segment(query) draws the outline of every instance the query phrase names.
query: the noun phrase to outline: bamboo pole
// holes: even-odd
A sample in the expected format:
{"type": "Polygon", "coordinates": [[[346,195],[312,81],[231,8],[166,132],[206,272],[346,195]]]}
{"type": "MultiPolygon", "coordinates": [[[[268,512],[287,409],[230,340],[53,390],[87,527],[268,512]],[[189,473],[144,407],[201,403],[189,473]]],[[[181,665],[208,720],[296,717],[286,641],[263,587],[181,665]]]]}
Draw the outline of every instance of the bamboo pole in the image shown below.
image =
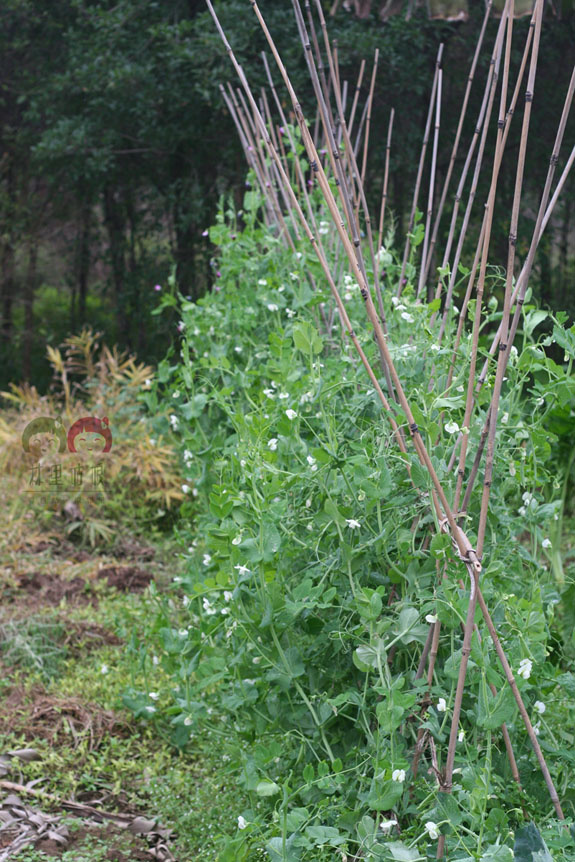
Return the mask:
{"type": "Polygon", "coordinates": [[[441,110],[442,78],[442,68],[439,69],[437,87],[433,145],[428,198],[425,229],[422,254],[422,261],[420,269],[420,274],[416,298],[419,298],[423,291],[425,283],[427,253],[428,249],[430,228],[433,209],[433,203],[435,187],[435,177],[441,110]]]}
{"type": "Polygon", "coordinates": [[[426,283],[435,247],[439,227],[457,155],[470,94],[475,75],[476,69],[484,38],[486,29],[492,6],[492,0],[488,0],[483,20],[467,80],[465,92],[447,172],[443,186],[435,220],[427,257],[424,261],[424,270],[423,283],[426,283]]]}
{"type": "Polygon", "coordinates": [[[429,105],[418,169],[407,233],[399,284],[396,293],[397,297],[401,295],[411,244],[411,235],[414,226],[420,187],[425,159],[428,143],[431,124],[435,103],[439,72],[441,66],[443,50],[443,44],[441,44],[438,50],[432,87],[429,105]]]}
{"type": "Polygon", "coordinates": [[[388,189],[389,168],[390,160],[391,143],[395,111],[392,107],[388,127],[386,147],[385,164],[383,185],[380,212],[376,260],[377,268],[377,280],[380,281],[380,273],[378,255],[382,247],[383,237],[384,222],[388,189]]]}

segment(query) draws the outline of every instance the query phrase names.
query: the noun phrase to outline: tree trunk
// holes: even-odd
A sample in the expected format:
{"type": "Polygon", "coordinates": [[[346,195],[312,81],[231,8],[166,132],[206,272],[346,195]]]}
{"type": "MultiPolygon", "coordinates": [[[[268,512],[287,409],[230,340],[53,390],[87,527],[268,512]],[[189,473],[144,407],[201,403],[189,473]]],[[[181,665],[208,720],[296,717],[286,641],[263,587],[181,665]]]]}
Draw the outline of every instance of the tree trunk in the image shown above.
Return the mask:
{"type": "Polygon", "coordinates": [[[118,195],[110,185],[104,190],[104,219],[109,241],[110,259],[113,283],[116,302],[116,309],[118,328],[118,339],[123,344],[127,344],[128,338],[128,321],[125,291],[126,274],[125,267],[125,222],[123,208],[118,199],[118,195]]]}
{"type": "Polygon", "coordinates": [[[23,291],[24,309],[23,357],[23,378],[30,383],[31,373],[32,353],[34,341],[34,322],[33,307],[37,276],[37,254],[38,248],[36,235],[32,235],[29,242],[28,259],[28,267],[23,291]]]}
{"type": "Polygon", "coordinates": [[[86,322],[86,304],[88,289],[88,282],[90,266],[90,249],[91,217],[92,215],[90,203],[83,202],[81,210],[81,228],[79,234],[78,265],[78,294],[79,298],[78,309],[78,315],[80,326],[86,322]]]}

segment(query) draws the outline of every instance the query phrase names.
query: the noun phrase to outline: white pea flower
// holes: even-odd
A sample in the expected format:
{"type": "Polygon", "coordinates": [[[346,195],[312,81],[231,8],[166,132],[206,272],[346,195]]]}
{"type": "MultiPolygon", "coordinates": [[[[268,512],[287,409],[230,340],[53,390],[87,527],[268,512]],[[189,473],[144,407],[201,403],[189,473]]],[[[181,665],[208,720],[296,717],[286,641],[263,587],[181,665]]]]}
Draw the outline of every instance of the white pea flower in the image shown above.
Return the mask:
{"type": "Polygon", "coordinates": [[[186,466],[189,466],[189,462],[193,461],[193,453],[190,449],[185,449],[183,455],[183,459],[186,464],[186,466]]]}
{"type": "Polygon", "coordinates": [[[294,272],[290,272],[290,278],[294,281],[298,280],[299,279],[299,275],[298,274],[294,272]]]}
{"type": "Polygon", "coordinates": [[[534,708],[541,716],[546,710],[546,704],[541,701],[536,701],[534,704],[534,708]]]}
{"type": "Polygon", "coordinates": [[[152,663],[155,667],[156,666],[159,664],[159,658],[157,655],[153,655],[152,658],[152,663]]]}
{"type": "Polygon", "coordinates": [[[431,624],[435,624],[437,621],[437,616],[432,614],[428,614],[425,618],[426,621],[431,624]]]}
{"type": "Polygon", "coordinates": [[[158,692],[151,692],[150,691],[149,696],[152,700],[156,701],[158,700],[160,696],[158,692]]]}
{"type": "Polygon", "coordinates": [[[174,392],[172,396],[174,400],[180,398],[181,393],[177,390],[175,391],[174,392]]]}
{"type": "Polygon", "coordinates": [[[445,424],[445,431],[450,434],[454,434],[459,432],[459,424],[454,421],[450,421],[445,424]]]}
{"type": "Polygon", "coordinates": [[[277,312],[279,309],[278,305],[274,303],[269,303],[268,302],[267,307],[270,312],[277,312]]]}
{"type": "Polygon", "coordinates": [[[242,353],[243,348],[240,346],[238,345],[234,347],[234,351],[239,354],[242,353]]]}
{"type": "Polygon", "coordinates": [[[262,278],[258,280],[258,285],[261,286],[266,286],[267,284],[267,280],[264,278],[262,278]]]}
{"type": "Polygon", "coordinates": [[[439,352],[441,348],[440,347],[438,344],[432,344],[430,348],[431,350],[435,352],[439,352]]]}
{"type": "Polygon", "coordinates": [[[435,840],[439,838],[439,831],[438,827],[436,823],[432,821],[425,822],[425,829],[428,834],[430,839],[435,840]]]}
{"type": "Polygon", "coordinates": [[[329,223],[325,221],[320,221],[318,232],[321,235],[327,235],[329,232],[329,223]]]}
{"type": "Polygon", "coordinates": [[[521,506],[518,510],[518,514],[523,517],[526,515],[526,510],[525,506],[521,506]]]}
{"type": "Polygon", "coordinates": [[[230,591],[224,591],[224,597],[225,601],[229,602],[230,601],[233,599],[233,593],[230,591]]]}
{"type": "Polygon", "coordinates": [[[206,567],[207,566],[210,564],[211,560],[211,555],[207,553],[206,552],[203,556],[203,563],[206,567]]]}
{"type": "Polygon", "coordinates": [[[153,706],[149,705],[145,707],[145,711],[151,714],[156,712],[156,708],[153,706]]]}
{"type": "Polygon", "coordinates": [[[380,823],[379,828],[385,835],[390,834],[390,833],[394,826],[397,826],[397,820],[393,819],[388,820],[384,820],[380,823]]]}
{"type": "Polygon", "coordinates": [[[148,389],[151,388],[152,382],[150,378],[147,378],[144,382],[144,388],[148,389]]]}
{"type": "Polygon", "coordinates": [[[312,502],[311,498],[308,498],[305,503],[306,508],[311,508],[312,502]]]}
{"type": "Polygon", "coordinates": [[[238,572],[240,576],[242,576],[251,572],[248,567],[242,564],[243,565],[237,565],[234,567],[238,572]]]}
{"type": "Polygon", "coordinates": [[[185,494],[189,494],[191,489],[190,490],[190,486],[186,484],[182,484],[181,487],[182,492],[185,494]]]}
{"type": "Polygon", "coordinates": [[[296,311],[292,309],[288,308],[285,309],[286,314],[290,319],[292,318],[296,315],[296,311]]]}
{"type": "Polygon", "coordinates": [[[405,770],[401,769],[395,769],[392,774],[392,781],[402,783],[405,781],[406,774],[405,770]]]}
{"type": "Polygon", "coordinates": [[[210,601],[209,601],[206,596],[203,600],[203,607],[207,615],[212,615],[216,614],[216,610],[212,605],[210,601]]]}
{"type": "Polygon", "coordinates": [[[285,411],[286,417],[292,421],[298,416],[296,415],[298,415],[296,411],[292,409],[289,409],[285,411]]]}
{"type": "Polygon", "coordinates": [[[395,307],[397,307],[400,303],[400,301],[398,297],[396,296],[392,296],[391,301],[392,305],[395,307]]]}
{"type": "Polygon", "coordinates": [[[527,681],[530,677],[531,673],[533,664],[531,660],[527,658],[521,660],[517,673],[521,676],[527,681]]]}
{"type": "Polygon", "coordinates": [[[190,597],[188,596],[184,596],[182,600],[182,604],[184,608],[186,608],[190,605],[191,601],[190,597]]]}
{"type": "Polygon", "coordinates": [[[311,466],[315,465],[316,464],[316,460],[313,456],[309,455],[308,455],[306,459],[308,464],[311,466]]]}
{"type": "Polygon", "coordinates": [[[242,539],[241,535],[236,535],[232,540],[232,545],[234,545],[236,546],[240,544],[242,540],[242,539]]]}
{"type": "Polygon", "coordinates": [[[238,825],[239,830],[244,830],[247,826],[248,824],[244,817],[240,815],[237,819],[238,825]]]}
{"type": "Polygon", "coordinates": [[[533,500],[533,494],[530,492],[524,492],[522,496],[522,500],[527,507],[533,500]]]}
{"type": "Polygon", "coordinates": [[[502,416],[501,420],[504,425],[508,424],[509,418],[509,413],[507,412],[505,412],[502,416]]]}
{"type": "Polygon", "coordinates": [[[351,530],[358,529],[361,527],[361,523],[358,521],[354,519],[346,519],[346,523],[347,525],[351,530]]]}
{"type": "Polygon", "coordinates": [[[172,426],[173,430],[177,429],[179,425],[179,420],[176,414],[171,414],[169,418],[170,425],[172,426]]]}
{"type": "Polygon", "coordinates": [[[405,311],[404,310],[401,314],[402,319],[410,323],[414,323],[414,318],[409,312],[405,311]]]}
{"type": "Polygon", "coordinates": [[[463,743],[465,735],[465,731],[464,730],[460,730],[458,734],[458,741],[463,743]]]}
{"type": "Polygon", "coordinates": [[[274,390],[270,388],[267,388],[263,390],[263,394],[267,397],[271,399],[275,399],[275,394],[274,390]]]}
{"type": "Polygon", "coordinates": [[[437,707],[436,707],[438,712],[444,712],[447,710],[447,706],[445,698],[442,697],[438,699],[437,707]]]}
{"type": "Polygon", "coordinates": [[[108,673],[109,672],[109,668],[106,664],[102,664],[100,669],[100,673],[104,675],[108,673]]]}
{"type": "Polygon", "coordinates": [[[268,442],[267,447],[272,451],[278,450],[277,449],[278,443],[278,439],[276,438],[271,438],[268,442]]]}
{"type": "Polygon", "coordinates": [[[183,722],[185,726],[191,726],[193,722],[193,720],[191,716],[186,716],[186,717],[183,722]]]}
{"type": "Polygon", "coordinates": [[[533,727],[534,734],[537,736],[540,735],[541,729],[541,727],[540,722],[537,722],[533,727]]]}
{"type": "Polygon", "coordinates": [[[394,303],[396,310],[402,311],[406,310],[406,306],[403,303],[399,302],[398,303],[394,303]]]}
{"type": "Polygon", "coordinates": [[[542,547],[545,549],[552,547],[552,543],[550,539],[549,538],[545,538],[542,542],[542,547]]]}
{"type": "Polygon", "coordinates": [[[252,659],[252,663],[257,665],[257,664],[261,663],[262,658],[261,656],[257,656],[252,659]]]}
{"type": "Polygon", "coordinates": [[[279,399],[282,400],[289,398],[289,393],[283,393],[283,392],[279,394],[279,399]]]}

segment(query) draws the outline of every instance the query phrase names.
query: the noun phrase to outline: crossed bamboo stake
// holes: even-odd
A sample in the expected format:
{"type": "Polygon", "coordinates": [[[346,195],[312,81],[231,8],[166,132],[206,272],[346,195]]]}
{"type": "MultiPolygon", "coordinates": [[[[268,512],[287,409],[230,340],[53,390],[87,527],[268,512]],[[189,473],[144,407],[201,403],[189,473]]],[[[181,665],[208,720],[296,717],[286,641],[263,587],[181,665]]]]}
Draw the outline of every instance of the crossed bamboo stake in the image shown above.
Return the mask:
{"type": "MultiPolygon", "coordinates": [[[[465,565],[470,581],[470,594],[446,765],[441,780],[442,790],[451,792],[457,734],[474,622],[475,606],[479,605],[507,681],[513,694],[541,769],[557,816],[564,819],[560,802],[539,743],[480,588],[481,564],[492,475],[498,405],[503,377],[520,308],[519,302],[510,327],[510,317],[514,294],[511,279],[515,254],[515,239],[531,104],[536,70],[543,2],[538,0],[533,17],[534,29],[533,44],[510,234],[504,313],[501,330],[501,344],[488,433],[486,474],[482,499],[477,548],[473,547],[459,523],[456,506],[451,507],[430,458],[395,367],[382,322],[373,301],[362,256],[354,211],[337,141],[330,127],[330,116],[312,55],[312,47],[298,0],[294,0],[294,9],[314,86],[320,102],[320,111],[333,174],[338,178],[337,189],[342,210],[336,200],[295,92],[272,37],[255,0],[250,1],[289,94],[313,175],[319,186],[353,274],[360,288],[365,307],[383,363],[388,370],[398,403],[406,417],[413,446],[430,479],[432,503],[439,526],[451,535],[455,554],[465,565]]],[[[394,411],[354,331],[321,244],[307,220],[243,72],[228,42],[210,0],[205,0],[243,88],[260,136],[291,209],[317,256],[335,302],[343,329],[352,342],[379,398],[401,452],[406,452],[405,441],[394,411]]],[[[507,30],[499,129],[491,190],[487,210],[492,211],[501,157],[507,85],[509,70],[514,0],[507,0],[504,14],[507,30]]],[[[490,226],[482,231],[482,251],[476,311],[479,315],[489,247],[490,226]]],[[[439,56],[431,102],[438,114],[436,95],[441,77],[439,56]]],[[[334,93],[340,93],[332,58],[328,52],[331,81],[334,93]]],[[[437,622],[429,639],[430,650],[437,646],[439,631],[437,622]]],[[[339,124],[344,131],[343,110],[337,94],[339,124]]],[[[468,399],[475,386],[475,372],[469,375],[468,399]]],[[[438,844],[438,859],[444,854],[444,836],[438,844]]],[[[524,295],[528,279],[527,272],[522,289],[524,295]]],[[[423,265],[431,252],[427,248],[423,265]]],[[[474,339],[478,326],[474,322],[474,339]]],[[[320,1],[315,2],[321,12],[320,1]]]]}

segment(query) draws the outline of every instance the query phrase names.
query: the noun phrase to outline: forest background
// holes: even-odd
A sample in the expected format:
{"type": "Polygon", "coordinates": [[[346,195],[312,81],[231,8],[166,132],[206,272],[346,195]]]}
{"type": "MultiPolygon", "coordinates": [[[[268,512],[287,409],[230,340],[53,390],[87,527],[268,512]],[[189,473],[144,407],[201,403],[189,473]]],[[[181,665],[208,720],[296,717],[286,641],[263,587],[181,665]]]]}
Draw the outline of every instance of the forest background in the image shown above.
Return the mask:
{"type": "MultiPolygon", "coordinates": [[[[92,0],[5,0],[0,16],[0,385],[25,380],[45,391],[51,377],[45,350],[88,324],[103,333],[105,340],[136,353],[144,361],[157,362],[177,335],[176,320],[165,314],[150,325],[150,313],[157,302],[156,285],[163,286],[174,268],[180,291],[196,300],[214,283],[216,267],[208,234],[221,194],[232,194],[239,208],[245,188],[246,167],[237,136],[218,89],[231,78],[227,60],[201,0],[92,0]]],[[[470,0],[467,21],[433,20],[426,6],[382,18],[380,4],[344,3],[330,20],[330,33],[337,42],[342,77],[354,88],[361,58],[371,64],[376,47],[381,51],[372,118],[371,149],[366,187],[373,206],[378,204],[383,174],[387,125],[391,108],[397,108],[391,156],[390,205],[400,237],[405,233],[438,45],[443,42],[445,78],[436,188],[442,188],[473,49],[483,17],[484,3],[470,0]]],[[[520,252],[531,234],[564,93],[559,83],[568,79],[575,57],[575,15],[572,3],[549,4],[543,29],[533,134],[528,149],[520,252]]],[[[575,177],[572,173],[539,248],[533,283],[539,302],[574,314],[575,302],[570,286],[575,272],[575,177]]],[[[228,0],[215,6],[254,87],[264,86],[263,38],[245,0],[228,0]]],[[[262,0],[261,7],[281,46],[297,91],[307,98],[311,91],[289,1],[262,0]]],[[[507,239],[504,227],[511,206],[520,124],[511,127],[498,193],[492,260],[505,260],[507,239]]],[[[517,68],[529,18],[517,19],[513,64],[517,68]]],[[[482,88],[472,88],[468,125],[477,114],[482,88]]],[[[488,56],[483,54],[477,78],[484,78],[488,56]]],[[[498,26],[495,16],[489,23],[488,43],[498,26]]],[[[572,141],[575,121],[571,117],[565,138],[572,141]]],[[[369,86],[369,72],[364,76],[362,105],[369,86]]],[[[486,189],[479,184],[478,201],[486,199],[486,189]]],[[[447,231],[451,198],[442,223],[447,231]]]]}

